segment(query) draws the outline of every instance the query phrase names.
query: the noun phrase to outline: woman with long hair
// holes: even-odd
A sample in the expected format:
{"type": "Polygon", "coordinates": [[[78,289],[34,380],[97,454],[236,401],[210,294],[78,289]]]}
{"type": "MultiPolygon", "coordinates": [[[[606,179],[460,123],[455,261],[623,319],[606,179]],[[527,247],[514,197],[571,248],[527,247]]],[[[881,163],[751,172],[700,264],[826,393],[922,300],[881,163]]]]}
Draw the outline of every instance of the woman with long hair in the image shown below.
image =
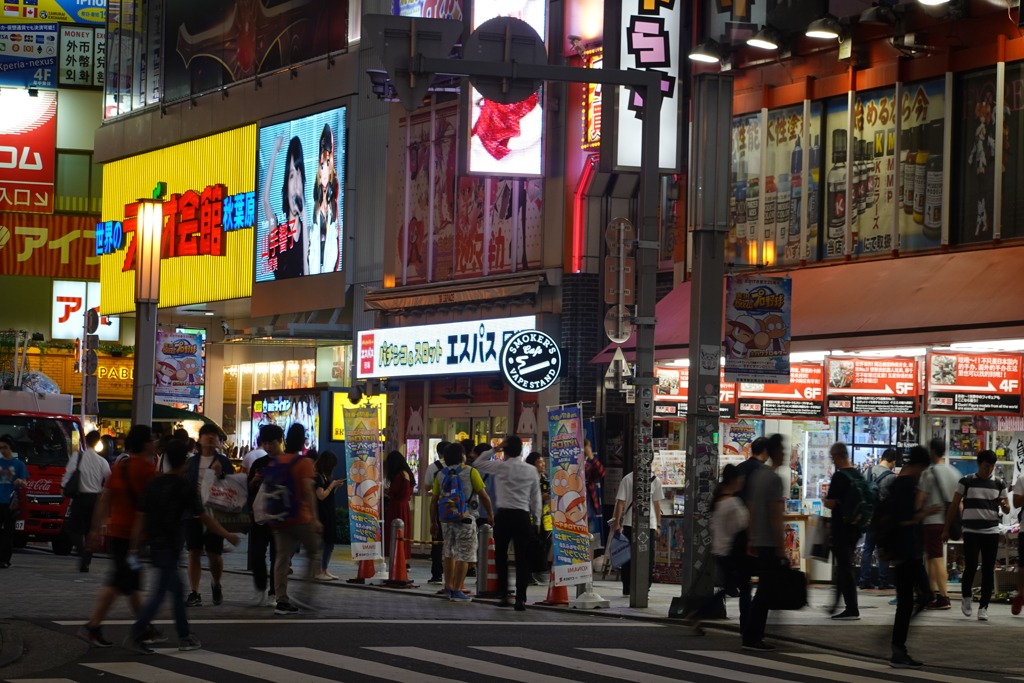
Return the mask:
{"type": "Polygon", "coordinates": [[[270,203],[275,163],[284,143],[284,134],[277,138],[268,166],[263,196],[264,212],[268,222],[266,251],[272,258],[276,258],[275,279],[291,278],[308,274],[307,252],[309,248],[309,228],[306,217],[306,206],[305,191],[306,177],[301,140],[296,136],[290,140],[285,159],[285,168],[281,190],[281,208],[284,217],[280,222],[270,203]]]}
{"type": "Polygon", "coordinates": [[[331,127],[325,124],[320,137],[317,175],[313,191],[314,205],[313,226],[309,248],[309,273],[325,273],[340,271],[340,242],[338,208],[339,183],[336,170],[334,136],[331,127]]]}
{"type": "MultiPolygon", "coordinates": [[[[384,518],[384,551],[390,558],[391,548],[391,530],[392,522],[396,519],[402,519],[404,523],[403,537],[408,539],[411,531],[411,517],[410,500],[413,494],[413,479],[412,472],[403,454],[397,450],[393,450],[387,455],[384,465],[384,473],[386,486],[385,495],[387,502],[384,518]]],[[[411,545],[406,539],[404,548],[406,561],[410,559],[411,545]]]]}
{"type": "Polygon", "coordinates": [[[316,580],[335,580],[339,578],[328,572],[328,567],[336,541],[336,514],[335,489],[345,484],[345,479],[332,479],[334,470],[338,463],[338,458],[332,451],[328,450],[320,454],[315,463],[315,470],[314,491],[317,499],[318,517],[323,527],[322,538],[322,551],[320,567],[315,576],[316,580]]]}

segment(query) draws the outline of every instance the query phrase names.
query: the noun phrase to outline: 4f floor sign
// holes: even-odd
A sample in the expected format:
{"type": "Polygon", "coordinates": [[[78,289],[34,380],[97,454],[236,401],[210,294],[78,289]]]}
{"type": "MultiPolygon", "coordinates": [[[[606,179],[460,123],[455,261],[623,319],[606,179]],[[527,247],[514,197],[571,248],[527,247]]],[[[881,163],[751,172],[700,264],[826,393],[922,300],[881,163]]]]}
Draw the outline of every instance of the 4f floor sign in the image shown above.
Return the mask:
{"type": "Polygon", "coordinates": [[[502,348],[500,359],[500,365],[504,377],[509,384],[519,390],[532,393],[540,392],[549,387],[558,379],[561,369],[561,357],[558,345],[553,338],[542,332],[527,330],[518,333],[509,338],[502,348]]]}

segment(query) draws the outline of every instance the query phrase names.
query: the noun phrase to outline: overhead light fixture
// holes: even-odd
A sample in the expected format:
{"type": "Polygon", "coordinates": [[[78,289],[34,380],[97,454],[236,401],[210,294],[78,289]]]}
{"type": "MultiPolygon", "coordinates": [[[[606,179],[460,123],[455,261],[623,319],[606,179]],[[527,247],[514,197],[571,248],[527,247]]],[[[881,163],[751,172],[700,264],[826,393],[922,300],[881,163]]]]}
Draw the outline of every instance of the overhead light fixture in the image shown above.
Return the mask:
{"type": "Polygon", "coordinates": [[[774,50],[779,48],[782,43],[782,37],[778,30],[770,26],[764,26],[746,41],[748,45],[757,48],[769,50],[774,50]]]}
{"type": "Polygon", "coordinates": [[[205,310],[204,315],[209,316],[214,316],[215,314],[215,312],[211,311],[206,311],[205,310]]]}
{"type": "Polygon", "coordinates": [[[891,6],[887,4],[876,4],[860,13],[859,24],[870,25],[888,26],[895,24],[897,20],[897,13],[902,15],[905,10],[905,6],[901,5],[891,6]]]}
{"type": "Polygon", "coordinates": [[[713,39],[710,39],[697,46],[694,50],[689,53],[689,58],[692,60],[705,63],[720,63],[723,56],[723,50],[721,45],[713,39]]]}
{"type": "Polygon", "coordinates": [[[931,6],[946,4],[950,0],[918,0],[922,5],[931,6]]]}
{"type": "Polygon", "coordinates": [[[805,33],[806,37],[824,39],[839,39],[843,31],[842,27],[837,18],[831,15],[827,15],[811,22],[805,33]]]}

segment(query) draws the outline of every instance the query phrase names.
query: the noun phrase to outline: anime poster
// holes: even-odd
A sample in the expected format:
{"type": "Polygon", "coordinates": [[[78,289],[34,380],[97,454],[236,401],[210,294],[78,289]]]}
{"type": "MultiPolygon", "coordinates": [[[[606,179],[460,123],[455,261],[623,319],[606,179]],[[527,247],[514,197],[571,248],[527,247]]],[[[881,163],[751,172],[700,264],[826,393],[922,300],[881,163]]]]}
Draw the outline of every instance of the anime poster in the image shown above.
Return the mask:
{"type": "Polygon", "coordinates": [[[203,338],[201,334],[191,334],[158,330],[156,346],[155,389],[155,402],[163,404],[184,404],[199,405],[202,400],[205,373],[204,369],[203,338]]]}
{"type": "MultiPolygon", "coordinates": [[[[821,200],[821,143],[819,134],[822,108],[819,101],[811,104],[810,131],[807,150],[803,146],[804,117],[802,105],[773,110],[768,113],[768,124],[765,136],[766,174],[759,190],[759,201],[764,219],[764,229],[762,237],[762,262],[774,264],[795,264],[802,259],[811,260],[811,254],[817,254],[821,200]],[[800,253],[802,213],[807,213],[807,242],[802,257],[800,253]],[[802,178],[805,155],[808,163],[808,178],[802,178]]],[[[748,209],[750,204],[748,180],[748,209]]]]}
{"type": "Polygon", "coordinates": [[[455,253],[455,279],[483,277],[484,215],[484,184],[486,180],[464,176],[459,178],[458,187],[455,253]]]}
{"type": "Polygon", "coordinates": [[[784,526],[784,547],[787,559],[789,560],[791,568],[795,569],[799,569],[801,565],[801,545],[802,537],[800,525],[796,523],[786,523],[784,526]]]}
{"type": "MultiPolygon", "coordinates": [[[[993,215],[995,182],[996,112],[996,73],[994,68],[961,76],[958,82],[959,94],[957,112],[958,122],[954,129],[954,147],[957,153],[957,173],[963,180],[956,207],[957,219],[953,224],[960,226],[959,241],[963,243],[993,240],[993,215]]],[[[1010,186],[1012,195],[1017,193],[1018,187],[1010,186]]]]}
{"type": "Polygon", "coordinates": [[[488,275],[512,272],[513,215],[519,198],[516,191],[517,182],[511,179],[488,178],[484,180],[489,186],[490,190],[487,211],[489,215],[488,244],[488,275]]]}
{"type": "Polygon", "coordinates": [[[470,86],[471,129],[470,133],[468,170],[471,174],[510,177],[539,176],[543,173],[543,88],[521,102],[509,104],[500,104],[486,99],[470,86]]]}
{"type": "Polygon", "coordinates": [[[251,443],[256,444],[260,427],[267,424],[279,425],[286,433],[293,424],[302,424],[305,430],[304,452],[312,448],[318,448],[318,441],[320,425],[320,396],[319,392],[305,394],[299,393],[276,394],[273,392],[261,393],[254,397],[252,410],[251,429],[251,443]]]}
{"type": "Polygon", "coordinates": [[[454,273],[455,243],[455,227],[457,164],[457,108],[452,107],[435,114],[433,144],[434,155],[432,161],[434,165],[433,184],[433,220],[431,228],[432,250],[432,281],[444,281],[453,279],[454,273]]]}
{"type": "Polygon", "coordinates": [[[521,191],[520,212],[522,216],[521,231],[517,253],[517,270],[537,269],[541,267],[541,255],[543,192],[543,182],[538,179],[520,181],[521,191]]]}
{"type": "Polygon", "coordinates": [[[548,426],[550,441],[549,473],[551,485],[551,507],[553,515],[553,570],[555,585],[566,585],[591,581],[592,569],[586,496],[581,407],[574,404],[548,410],[548,426]]]}
{"type": "Polygon", "coordinates": [[[372,407],[344,409],[346,462],[348,477],[348,495],[352,560],[356,561],[381,559],[382,555],[381,503],[382,497],[381,479],[380,434],[377,409],[372,407]]]}
{"type": "Polygon", "coordinates": [[[741,419],[731,423],[723,423],[722,428],[723,433],[722,440],[723,455],[740,455],[746,457],[751,456],[751,445],[755,439],[764,435],[764,420],[741,419]]]}
{"type": "Polygon", "coordinates": [[[399,235],[404,234],[404,252],[400,248],[398,257],[405,260],[398,272],[404,272],[406,284],[416,284],[428,281],[427,262],[430,221],[430,165],[431,137],[430,116],[428,112],[404,119],[400,134],[406,135],[405,127],[412,121],[406,151],[405,172],[399,181],[403,189],[404,211],[398,211],[398,218],[400,226],[399,235]]]}
{"type": "Polygon", "coordinates": [[[900,106],[905,142],[901,147],[901,164],[897,164],[896,198],[902,196],[902,205],[899,213],[900,231],[900,249],[904,251],[939,247],[941,242],[941,227],[946,218],[941,214],[944,188],[943,161],[945,129],[945,79],[938,79],[928,82],[905,85],[900,106]],[[911,188],[911,168],[913,173],[913,188],[911,188]]]}
{"type": "Polygon", "coordinates": [[[726,296],[725,376],[726,382],[789,384],[789,357],[791,317],[792,283],[789,277],[764,277],[757,275],[728,275],[727,279],[726,296]]]}
{"type": "Polygon", "coordinates": [[[757,237],[758,214],[760,203],[760,168],[761,138],[760,113],[755,113],[734,117],[732,131],[732,163],[729,228],[725,253],[737,264],[754,264],[761,263],[757,237]]]}

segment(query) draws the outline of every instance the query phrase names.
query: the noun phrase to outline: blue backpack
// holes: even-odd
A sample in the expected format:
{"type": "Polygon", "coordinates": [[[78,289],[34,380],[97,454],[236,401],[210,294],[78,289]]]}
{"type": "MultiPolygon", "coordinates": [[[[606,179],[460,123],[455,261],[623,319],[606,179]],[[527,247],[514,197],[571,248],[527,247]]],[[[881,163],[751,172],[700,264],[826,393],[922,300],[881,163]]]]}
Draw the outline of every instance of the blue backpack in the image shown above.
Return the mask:
{"type": "Polygon", "coordinates": [[[467,499],[462,489],[460,474],[465,465],[458,465],[445,468],[440,485],[440,492],[438,504],[439,518],[442,522],[457,522],[463,520],[468,515],[469,507],[467,499]]]}
{"type": "Polygon", "coordinates": [[[293,467],[299,456],[288,463],[281,463],[276,459],[262,469],[263,479],[260,493],[263,500],[266,523],[274,526],[286,524],[298,517],[301,507],[301,502],[298,494],[297,483],[292,471],[293,467]]]}

